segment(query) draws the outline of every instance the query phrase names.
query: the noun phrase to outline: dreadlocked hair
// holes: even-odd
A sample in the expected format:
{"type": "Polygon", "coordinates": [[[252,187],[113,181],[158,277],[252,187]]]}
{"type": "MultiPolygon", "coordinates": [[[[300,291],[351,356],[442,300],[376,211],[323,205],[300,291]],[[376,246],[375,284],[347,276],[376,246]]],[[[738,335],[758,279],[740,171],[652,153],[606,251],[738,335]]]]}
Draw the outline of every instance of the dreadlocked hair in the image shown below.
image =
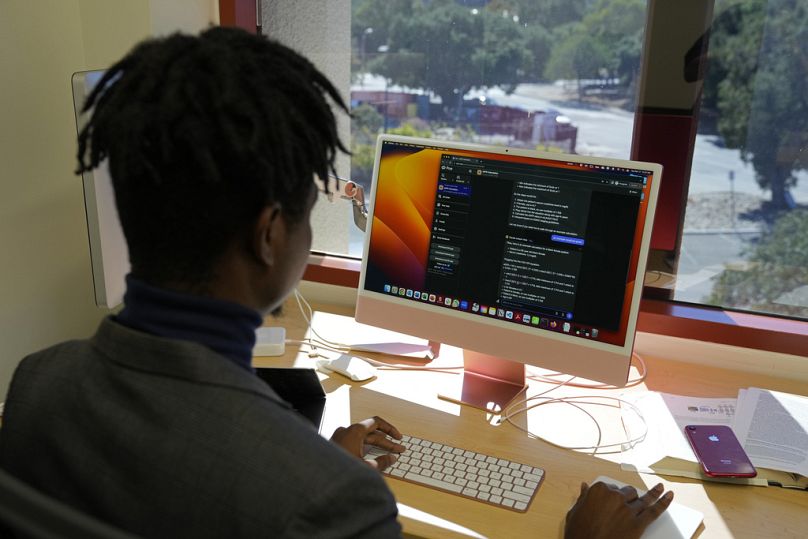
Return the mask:
{"type": "Polygon", "coordinates": [[[128,244],[133,276],[155,284],[204,285],[212,276],[214,264],[238,234],[252,224],[263,207],[276,202],[291,222],[301,218],[312,195],[314,174],[325,180],[333,169],[337,150],[348,153],[340,140],[329,100],[347,113],[347,107],[334,86],[308,60],[279,43],[232,28],[215,27],[196,37],[179,34],[143,42],[107,71],[87,98],[82,112],[93,112],[78,138],[78,173],[92,170],[107,158],[120,220],[128,244]]]}

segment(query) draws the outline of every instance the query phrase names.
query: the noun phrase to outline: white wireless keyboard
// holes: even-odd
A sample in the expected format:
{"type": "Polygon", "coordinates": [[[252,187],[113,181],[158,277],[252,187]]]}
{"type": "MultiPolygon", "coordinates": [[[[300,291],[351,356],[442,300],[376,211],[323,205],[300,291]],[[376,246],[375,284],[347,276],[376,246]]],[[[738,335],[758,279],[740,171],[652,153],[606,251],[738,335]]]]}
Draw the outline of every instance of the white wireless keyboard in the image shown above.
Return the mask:
{"type": "MultiPolygon", "coordinates": [[[[396,463],[384,471],[385,475],[433,488],[519,512],[526,512],[544,477],[544,470],[540,468],[405,435],[400,443],[408,448],[400,455],[396,463]]],[[[365,458],[372,458],[387,452],[372,447],[365,458]]]]}

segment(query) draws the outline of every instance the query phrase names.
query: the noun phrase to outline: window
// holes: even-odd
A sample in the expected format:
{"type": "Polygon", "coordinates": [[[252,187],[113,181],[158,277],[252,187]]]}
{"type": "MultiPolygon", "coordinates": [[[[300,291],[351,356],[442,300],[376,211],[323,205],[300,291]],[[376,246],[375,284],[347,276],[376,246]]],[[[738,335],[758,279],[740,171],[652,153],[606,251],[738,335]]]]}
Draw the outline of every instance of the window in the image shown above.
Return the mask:
{"type": "Polygon", "coordinates": [[[717,0],[710,32],[705,79],[681,244],[673,299],[808,319],[808,131],[808,4],[777,0],[717,0]]]}
{"type": "MultiPolygon", "coordinates": [[[[441,2],[358,0],[351,3],[351,38],[354,51],[351,67],[351,102],[354,118],[351,128],[351,177],[368,187],[372,173],[375,138],[379,132],[468,141],[548,151],[571,152],[623,158],[629,158],[646,9],[645,0],[544,2],[526,1],[453,1],[441,2]]],[[[352,255],[361,255],[361,241],[352,242],[352,255]]]]}
{"type": "MultiPolygon", "coordinates": [[[[264,0],[264,32],[300,49],[342,87],[351,104],[354,121],[344,127],[343,138],[351,141],[353,157],[339,164],[341,174],[369,187],[375,134],[386,132],[664,162],[663,196],[647,283],[647,297],[695,304],[808,320],[808,102],[808,17],[806,4],[789,0],[718,0],[684,4],[654,0],[359,0],[322,3],[320,9],[303,12],[289,0],[264,0]]],[[[315,224],[319,250],[354,257],[361,256],[363,233],[354,224],[348,204],[318,204],[322,216],[315,224]]],[[[796,333],[807,335],[803,324],[796,333]]]]}

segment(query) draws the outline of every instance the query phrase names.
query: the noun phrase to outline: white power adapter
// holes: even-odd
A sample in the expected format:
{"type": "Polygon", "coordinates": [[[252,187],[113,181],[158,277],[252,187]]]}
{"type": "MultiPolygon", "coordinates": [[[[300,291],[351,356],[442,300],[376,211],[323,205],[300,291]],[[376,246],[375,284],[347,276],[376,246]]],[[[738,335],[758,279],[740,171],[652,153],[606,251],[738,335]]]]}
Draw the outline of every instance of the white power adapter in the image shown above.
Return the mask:
{"type": "Polygon", "coordinates": [[[285,350],[285,328],[281,327],[261,327],[256,330],[256,343],[253,352],[253,356],[279,356],[284,354],[285,350]]]}

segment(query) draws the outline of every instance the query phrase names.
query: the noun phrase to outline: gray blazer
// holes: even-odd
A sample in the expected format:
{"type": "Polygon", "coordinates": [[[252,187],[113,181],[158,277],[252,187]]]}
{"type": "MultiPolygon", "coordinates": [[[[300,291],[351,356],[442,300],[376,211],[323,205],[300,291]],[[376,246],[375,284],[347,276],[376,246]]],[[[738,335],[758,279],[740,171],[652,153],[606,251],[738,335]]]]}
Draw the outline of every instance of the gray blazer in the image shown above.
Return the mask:
{"type": "Polygon", "coordinates": [[[162,338],[135,331],[106,318],[92,339],[63,343],[25,358],[16,371],[9,390],[0,437],[0,465],[16,476],[47,493],[118,527],[149,537],[396,537],[400,534],[394,499],[378,473],[321,437],[259,378],[231,361],[198,344],[162,338]]]}

